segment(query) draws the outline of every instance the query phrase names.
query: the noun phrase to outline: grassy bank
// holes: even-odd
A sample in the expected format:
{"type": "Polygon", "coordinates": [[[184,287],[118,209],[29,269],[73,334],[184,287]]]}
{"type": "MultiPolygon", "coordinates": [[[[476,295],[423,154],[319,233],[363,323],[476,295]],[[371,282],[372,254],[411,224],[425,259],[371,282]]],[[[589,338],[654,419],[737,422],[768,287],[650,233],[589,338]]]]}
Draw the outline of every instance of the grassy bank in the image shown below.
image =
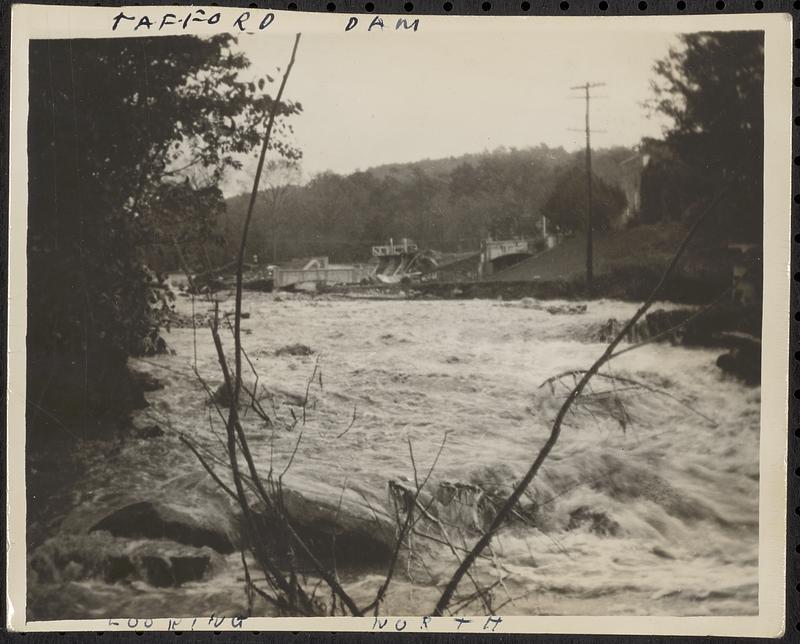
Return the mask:
{"type": "MultiPolygon", "coordinates": [[[[508,293],[510,297],[574,298],[603,297],[633,301],[645,299],[659,279],[686,233],[686,226],[678,221],[651,225],[642,225],[622,230],[606,231],[596,234],[593,243],[594,288],[590,294],[586,287],[586,240],[584,235],[577,235],[550,249],[493,275],[487,281],[493,285],[480,289],[503,296],[508,293]]],[[[701,303],[715,297],[730,286],[736,253],[700,235],[692,243],[678,269],[665,286],[662,298],[685,303],[701,303]]]]}

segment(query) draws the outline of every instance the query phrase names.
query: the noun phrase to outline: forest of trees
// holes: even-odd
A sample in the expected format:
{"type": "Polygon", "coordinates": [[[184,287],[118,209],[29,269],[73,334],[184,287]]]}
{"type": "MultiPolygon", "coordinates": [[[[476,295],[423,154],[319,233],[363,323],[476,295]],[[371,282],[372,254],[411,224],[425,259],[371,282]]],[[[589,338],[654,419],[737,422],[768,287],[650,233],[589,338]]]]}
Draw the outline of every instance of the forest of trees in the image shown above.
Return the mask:
{"type": "MultiPolygon", "coordinates": [[[[548,217],[550,224],[568,232],[582,228],[585,209],[585,175],[583,169],[583,153],[568,153],[562,148],[542,146],[524,149],[499,149],[489,153],[374,168],[344,176],[328,172],[316,176],[303,186],[292,184],[282,164],[267,178],[253,223],[248,252],[263,261],[278,262],[299,256],[326,255],[335,261],[356,261],[369,259],[370,246],[409,236],[423,247],[448,252],[475,250],[488,235],[496,239],[539,234],[543,215],[548,217]]],[[[595,151],[594,159],[597,220],[603,228],[613,220],[619,220],[628,202],[618,183],[625,169],[619,164],[634,153],[630,148],[619,147],[595,151]]],[[[221,232],[228,243],[224,255],[232,257],[249,196],[229,198],[221,232]]]]}
{"type": "MultiPolygon", "coordinates": [[[[31,41],[29,60],[30,81],[28,139],[29,178],[27,375],[30,425],[58,427],[102,422],[104,413],[121,414],[138,392],[127,379],[127,357],[157,348],[162,309],[169,304],[169,293],[151,269],[176,262],[176,248],[183,247],[188,261],[199,262],[205,246],[215,246],[215,227],[225,206],[219,184],[223,171],[241,168],[240,157],[260,142],[261,130],[255,127],[273,102],[265,79],[259,92],[239,78],[239,72],[249,67],[249,61],[232,47],[235,39],[226,34],[204,39],[186,36],[143,38],[31,41]]],[[[299,155],[277,136],[274,154],[295,160],[299,155]]],[[[284,120],[301,111],[298,104],[286,103],[278,106],[284,120]]]]}

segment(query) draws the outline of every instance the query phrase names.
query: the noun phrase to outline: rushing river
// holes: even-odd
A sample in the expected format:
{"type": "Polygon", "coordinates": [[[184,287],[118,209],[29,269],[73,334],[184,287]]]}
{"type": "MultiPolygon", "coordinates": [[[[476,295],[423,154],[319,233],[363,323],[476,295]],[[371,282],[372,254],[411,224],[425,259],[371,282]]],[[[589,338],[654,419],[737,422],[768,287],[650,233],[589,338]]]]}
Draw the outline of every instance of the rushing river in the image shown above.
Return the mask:
{"type": "MultiPolygon", "coordinates": [[[[501,531],[494,548],[502,568],[484,565],[486,580],[502,571],[503,582],[492,591],[503,614],[756,614],[757,602],[759,388],[749,388],[723,374],[714,364],[719,351],[654,344],[624,354],[610,364],[613,373],[648,383],[658,392],[633,389],[619,393],[625,411],[583,409],[568,417],[560,440],[530,490],[542,509],[535,526],[514,525],[501,531]]],[[[610,318],[626,319],[636,308],[630,303],[590,301],[585,313],[552,314],[534,302],[378,300],[245,293],[244,345],[264,387],[301,399],[309,389],[306,425],[286,480],[296,477],[321,482],[335,495],[343,486],[371,490],[384,499],[388,480],[414,477],[408,446],[410,440],[420,474],[425,474],[446,434],[447,440],[430,482],[521,478],[545,439],[566,388],[539,387],[548,376],[587,366],[605,349],[595,331],[610,318]],[[298,342],[314,349],[311,355],[275,354],[280,348],[298,342]],[[308,385],[318,359],[322,378],[308,385]]],[[[151,405],[137,419],[157,422],[167,435],[151,440],[123,440],[113,449],[88,443],[85,450],[88,473],[77,486],[62,531],[76,530],[97,500],[115,494],[167,495],[174,482],[203,470],[176,437],[180,431],[224,455],[210,428],[207,399],[192,370],[214,385],[222,381],[209,331],[174,328],[167,337],[174,354],[132,361],[134,368],[159,378],[166,387],[148,394],[151,405]]],[[[141,582],[111,584],[97,579],[30,584],[34,615],[87,617],[237,614],[246,605],[239,554],[229,556],[210,578],[173,588],[155,588],[141,582]]],[[[386,612],[393,614],[428,614],[457,562],[443,547],[428,553],[425,570],[405,570],[391,586],[386,612]]],[[[251,446],[261,467],[284,467],[297,444],[298,432],[271,432],[251,413],[245,418],[251,446]]],[[[380,582],[379,570],[339,572],[354,597],[367,599],[380,582]]],[[[190,316],[192,303],[179,297],[178,310],[190,316]]],[[[196,312],[205,313],[210,305],[197,299],[196,312]]],[[[220,303],[222,312],[232,309],[232,298],[220,303]]],[[[274,412],[286,419],[290,413],[285,405],[274,412]]]]}

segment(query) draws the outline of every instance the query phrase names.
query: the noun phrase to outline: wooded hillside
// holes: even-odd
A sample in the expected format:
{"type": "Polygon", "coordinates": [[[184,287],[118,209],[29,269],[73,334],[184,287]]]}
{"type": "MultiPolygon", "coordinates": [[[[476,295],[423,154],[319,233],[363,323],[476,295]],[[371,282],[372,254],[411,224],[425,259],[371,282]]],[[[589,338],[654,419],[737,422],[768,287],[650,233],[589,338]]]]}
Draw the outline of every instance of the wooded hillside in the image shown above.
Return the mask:
{"type": "MultiPolygon", "coordinates": [[[[414,238],[422,247],[451,252],[477,249],[481,240],[490,235],[496,238],[537,234],[543,215],[549,215],[547,203],[565,170],[582,166],[584,155],[542,145],[534,148],[518,149],[501,148],[491,152],[377,167],[343,176],[333,173],[320,173],[303,186],[287,185],[285,168],[278,168],[272,177],[266,177],[267,189],[262,191],[248,248],[250,255],[259,255],[260,261],[279,262],[297,256],[327,255],[334,261],[368,260],[370,246],[405,237],[414,238]]],[[[620,186],[629,168],[621,163],[635,154],[630,148],[616,147],[595,151],[594,158],[595,180],[608,185],[623,197],[615,202],[617,206],[627,203],[620,186]]],[[[229,198],[221,227],[226,241],[225,256],[232,255],[247,203],[245,196],[229,198]]],[[[612,214],[618,218],[624,214],[618,209],[612,214]]]]}

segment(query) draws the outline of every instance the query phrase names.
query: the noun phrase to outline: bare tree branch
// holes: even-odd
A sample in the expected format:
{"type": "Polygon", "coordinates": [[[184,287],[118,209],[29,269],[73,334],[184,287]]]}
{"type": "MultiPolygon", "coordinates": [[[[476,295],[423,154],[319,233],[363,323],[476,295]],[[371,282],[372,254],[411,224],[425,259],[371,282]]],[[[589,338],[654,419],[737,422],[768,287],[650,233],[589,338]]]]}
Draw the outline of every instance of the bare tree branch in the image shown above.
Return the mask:
{"type": "Polygon", "coordinates": [[[238,402],[241,380],[241,319],[244,257],[249,227],[251,222],[258,193],[259,184],[277,113],[287,81],[293,67],[301,35],[297,33],[289,62],[281,82],[278,92],[269,112],[266,131],[258,162],[252,190],[245,219],[237,261],[234,331],[235,351],[235,378],[233,395],[231,399],[234,408],[238,402]]]}
{"type": "Polygon", "coordinates": [[[213,469],[208,464],[199,452],[184,435],[180,434],[179,438],[194,454],[204,468],[221,489],[222,489],[235,500],[238,500],[237,494],[230,489],[216,474],[213,469]]]}
{"type": "Polygon", "coordinates": [[[397,537],[385,578],[383,583],[379,588],[373,601],[365,608],[365,612],[374,608],[376,616],[393,577],[399,554],[406,536],[414,524],[415,511],[419,496],[435,468],[446,443],[449,431],[446,431],[436,455],[422,483],[418,482],[416,466],[413,454],[413,448],[409,437],[408,441],[409,451],[415,479],[415,492],[410,501],[406,503],[406,517],[400,532],[397,537]]]}
{"type": "Polygon", "coordinates": [[[354,404],[352,416],[351,420],[346,429],[336,436],[336,439],[342,438],[343,436],[347,434],[354,425],[356,420],[357,410],[357,406],[358,405],[354,404]]]}
{"type": "Polygon", "coordinates": [[[647,339],[619,350],[610,356],[609,360],[617,357],[623,354],[651,343],[653,343],[665,337],[668,337],[694,320],[700,317],[716,306],[727,297],[729,296],[734,287],[732,287],[722,292],[718,297],[679,323],[662,331],[647,339]]]}
{"type": "Polygon", "coordinates": [[[627,334],[651,306],[681,259],[698,229],[705,222],[729,187],[727,184],[709,202],[702,213],[697,217],[673,256],[669,264],[648,297],[608,345],[603,353],[582,376],[561,406],[553,423],[549,437],[537,455],[527,472],[497,512],[488,529],[476,543],[451,578],[431,614],[440,617],[448,607],[459,583],[476,559],[490,543],[494,535],[512,511],[524,491],[535,477],[542,464],[546,460],[559,438],[563,421],[573,404],[596,373],[613,355],[616,348],[627,334]]]}

